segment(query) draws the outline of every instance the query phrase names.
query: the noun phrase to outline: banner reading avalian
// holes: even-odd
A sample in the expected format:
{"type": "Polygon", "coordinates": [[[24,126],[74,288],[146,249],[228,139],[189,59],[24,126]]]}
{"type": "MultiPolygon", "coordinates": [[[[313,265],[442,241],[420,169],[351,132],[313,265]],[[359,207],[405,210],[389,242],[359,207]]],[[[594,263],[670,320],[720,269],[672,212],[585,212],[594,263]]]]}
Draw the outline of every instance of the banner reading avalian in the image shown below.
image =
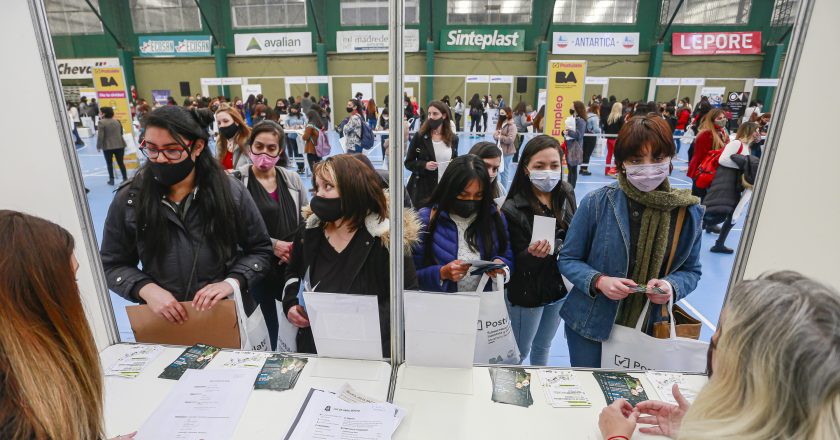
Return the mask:
{"type": "Polygon", "coordinates": [[[558,139],[561,143],[564,142],[562,133],[565,128],[565,118],[570,116],[569,109],[573,108],[573,101],[578,100],[583,101],[586,70],[586,61],[558,61],[554,60],[549,62],[546,84],[546,91],[547,95],[545,113],[545,133],[558,139]]]}

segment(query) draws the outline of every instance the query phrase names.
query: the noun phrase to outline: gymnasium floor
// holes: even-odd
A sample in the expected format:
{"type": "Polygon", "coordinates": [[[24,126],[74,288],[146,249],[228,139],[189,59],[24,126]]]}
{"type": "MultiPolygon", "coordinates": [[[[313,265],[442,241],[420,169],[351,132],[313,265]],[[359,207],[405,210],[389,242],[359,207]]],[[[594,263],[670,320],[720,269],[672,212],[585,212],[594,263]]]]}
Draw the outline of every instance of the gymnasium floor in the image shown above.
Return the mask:
{"type": "MultiPolygon", "coordinates": [[[[700,256],[703,273],[697,288],[681,304],[704,322],[701,338],[708,341],[713,333],[725,295],[734,260],[734,255],[722,255],[708,252],[718,236],[703,232],[702,238],[703,242],[700,256]]],[[[115,187],[107,185],[108,175],[102,155],[95,150],[95,137],[84,139],[86,146],[77,150],[86,186],[90,191],[88,201],[98,240],[101,244],[102,230],[115,187]]],[[[604,156],[592,158],[590,166],[591,176],[579,176],[576,189],[577,197],[579,201],[589,192],[616,181],[604,175],[604,156]]],[[[115,313],[115,317],[122,340],[133,341],[133,336],[124,307],[130,303],[112,292],[111,298],[115,313]]],[[[562,325],[553,342],[549,364],[557,366],[569,366],[568,352],[562,325]]],[[[686,176],[686,152],[687,148],[683,148],[675,162],[675,169],[670,179],[674,187],[691,188],[691,181],[686,176]]],[[[466,154],[473,144],[483,139],[478,135],[460,134],[459,154],[466,154]]],[[[736,249],[741,237],[744,218],[733,228],[726,242],[729,247],[736,249]]],[[[379,146],[377,145],[367,153],[376,167],[382,167],[382,158],[379,146]]],[[[332,143],[334,147],[333,155],[340,152],[337,141],[332,143]]],[[[304,183],[310,186],[309,179],[304,178],[304,183]]],[[[129,177],[133,173],[129,169],[129,177]]],[[[118,177],[119,171],[115,170],[118,177]]]]}

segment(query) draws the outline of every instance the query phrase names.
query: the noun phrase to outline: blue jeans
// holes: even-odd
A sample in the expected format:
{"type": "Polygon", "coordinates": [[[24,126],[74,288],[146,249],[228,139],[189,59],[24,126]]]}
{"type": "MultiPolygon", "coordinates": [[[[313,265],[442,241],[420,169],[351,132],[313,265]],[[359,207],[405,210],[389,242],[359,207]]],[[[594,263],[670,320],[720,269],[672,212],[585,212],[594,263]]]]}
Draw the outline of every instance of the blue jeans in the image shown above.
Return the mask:
{"type": "Polygon", "coordinates": [[[681,138],[684,134],[684,130],[675,130],[673,133],[675,145],[676,147],[676,152],[679,153],[681,148],[681,138]]]}
{"type": "Polygon", "coordinates": [[[540,307],[523,307],[512,305],[509,301],[507,304],[513,332],[515,339],[523,360],[530,355],[530,365],[538,365],[543,366],[548,365],[549,354],[552,341],[560,325],[561,319],[558,312],[566,299],[561,299],[553,303],[540,307]]]}
{"type": "Polygon", "coordinates": [[[565,332],[570,358],[571,367],[597,368],[601,368],[601,342],[588,339],[582,336],[570,328],[568,324],[565,324],[565,332]]]}
{"type": "Polygon", "coordinates": [[[510,181],[515,173],[515,170],[511,168],[513,168],[512,163],[514,155],[513,154],[509,155],[503,155],[504,166],[504,170],[500,174],[502,184],[505,190],[509,189],[510,181]]]}

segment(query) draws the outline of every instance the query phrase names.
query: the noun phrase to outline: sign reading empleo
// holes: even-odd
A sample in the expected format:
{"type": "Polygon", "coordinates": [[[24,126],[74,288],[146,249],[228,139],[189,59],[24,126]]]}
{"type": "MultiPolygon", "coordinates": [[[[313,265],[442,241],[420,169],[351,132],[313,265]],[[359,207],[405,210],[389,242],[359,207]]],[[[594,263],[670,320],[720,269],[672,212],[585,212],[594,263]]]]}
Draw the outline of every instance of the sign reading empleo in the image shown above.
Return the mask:
{"type": "Polygon", "coordinates": [[[509,30],[455,29],[441,30],[441,39],[440,50],[445,51],[466,51],[475,52],[482,51],[501,52],[524,51],[524,47],[525,31],[520,29],[509,30]]]}
{"type": "Polygon", "coordinates": [[[547,93],[545,115],[545,134],[555,137],[562,143],[565,126],[565,118],[569,116],[569,109],[572,108],[574,100],[583,100],[586,71],[586,61],[550,61],[547,76],[547,93]]]}
{"type": "Polygon", "coordinates": [[[287,55],[312,54],[312,42],[311,33],[307,32],[294,32],[292,33],[260,33],[238,34],[234,34],[235,44],[235,55],[257,56],[266,55],[287,55]]]}
{"type": "Polygon", "coordinates": [[[211,56],[212,37],[204,35],[177,35],[175,36],[138,36],[139,52],[141,57],[176,57],[207,56],[211,56]]]}

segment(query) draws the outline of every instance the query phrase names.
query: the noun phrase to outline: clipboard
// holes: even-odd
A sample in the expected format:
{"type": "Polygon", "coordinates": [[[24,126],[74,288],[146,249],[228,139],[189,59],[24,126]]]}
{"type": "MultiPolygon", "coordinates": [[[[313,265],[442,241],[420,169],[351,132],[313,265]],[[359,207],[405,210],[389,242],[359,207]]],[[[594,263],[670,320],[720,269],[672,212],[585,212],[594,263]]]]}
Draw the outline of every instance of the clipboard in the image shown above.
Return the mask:
{"type": "Polygon", "coordinates": [[[189,318],[184,324],[175,324],[153,312],[148,305],[138,305],[126,306],[126,310],[136,342],[190,346],[201,343],[223,348],[241,349],[241,344],[236,313],[235,300],[222,300],[211,309],[206,311],[198,311],[193,307],[191,302],[180,302],[185,309],[189,318]]]}

